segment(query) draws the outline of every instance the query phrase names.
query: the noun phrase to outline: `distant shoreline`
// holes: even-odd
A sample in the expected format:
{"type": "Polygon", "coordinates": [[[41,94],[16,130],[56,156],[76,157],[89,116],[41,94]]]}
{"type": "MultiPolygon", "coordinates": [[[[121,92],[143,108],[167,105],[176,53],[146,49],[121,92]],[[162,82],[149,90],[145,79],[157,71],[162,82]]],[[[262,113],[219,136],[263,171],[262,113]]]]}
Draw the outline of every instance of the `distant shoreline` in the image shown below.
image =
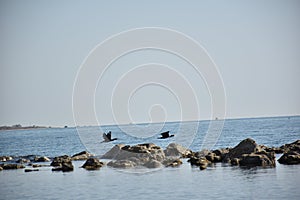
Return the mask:
{"type": "Polygon", "coordinates": [[[40,126],[34,126],[36,125],[30,126],[24,126],[26,127],[19,126],[13,125],[15,126],[2,126],[0,127],[0,131],[3,130],[17,130],[32,129],[39,129],[50,128],[52,127],[40,126]]]}

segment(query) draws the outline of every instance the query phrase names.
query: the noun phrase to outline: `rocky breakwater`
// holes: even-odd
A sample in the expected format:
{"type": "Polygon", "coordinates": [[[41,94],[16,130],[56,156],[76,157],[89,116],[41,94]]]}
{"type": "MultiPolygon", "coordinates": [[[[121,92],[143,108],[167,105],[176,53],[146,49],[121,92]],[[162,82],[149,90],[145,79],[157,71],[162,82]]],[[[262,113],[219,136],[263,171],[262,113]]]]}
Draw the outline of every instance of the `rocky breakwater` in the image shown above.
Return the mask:
{"type": "Polygon", "coordinates": [[[266,151],[252,139],[248,138],[239,143],[238,145],[233,148],[225,148],[212,151],[207,150],[203,150],[199,152],[194,152],[190,154],[190,158],[188,161],[194,166],[199,166],[201,170],[205,169],[212,164],[219,162],[228,163],[232,165],[237,165],[245,167],[254,167],[258,166],[267,167],[275,167],[276,163],[275,158],[275,153],[266,151]]]}
{"type": "Polygon", "coordinates": [[[185,154],[186,149],[181,146],[172,144],[171,146],[169,145],[165,151],[160,147],[152,143],[147,143],[141,144],[131,146],[122,144],[119,144],[115,146],[109,151],[100,158],[105,159],[113,159],[113,161],[108,162],[107,165],[111,167],[118,168],[129,168],[138,167],[155,168],[159,168],[165,166],[169,167],[173,167],[178,166],[182,164],[182,161],[178,158],[184,154],[185,154]]]}
{"type": "Polygon", "coordinates": [[[280,147],[280,148],[284,150],[284,154],[278,159],[278,162],[281,164],[285,164],[289,165],[296,164],[300,164],[300,140],[298,140],[294,142],[289,144],[286,144],[280,147]]]}

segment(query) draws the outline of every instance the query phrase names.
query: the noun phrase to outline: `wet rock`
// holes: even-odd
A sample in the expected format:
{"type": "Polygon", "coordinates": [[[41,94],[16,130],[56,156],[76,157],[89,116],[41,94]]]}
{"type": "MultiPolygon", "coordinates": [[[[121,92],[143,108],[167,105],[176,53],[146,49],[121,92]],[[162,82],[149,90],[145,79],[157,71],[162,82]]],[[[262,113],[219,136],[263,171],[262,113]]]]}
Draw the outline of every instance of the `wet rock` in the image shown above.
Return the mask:
{"type": "Polygon", "coordinates": [[[32,163],[28,164],[28,166],[32,166],[34,168],[43,167],[47,167],[51,166],[49,165],[35,164],[32,163]]]}
{"type": "Polygon", "coordinates": [[[1,165],[0,166],[1,167],[5,170],[16,169],[26,168],[25,167],[24,165],[16,164],[3,164],[1,165]]]}
{"type": "Polygon", "coordinates": [[[219,156],[212,152],[210,152],[204,157],[209,161],[214,163],[219,162],[223,161],[222,160],[221,156],[219,156]]]}
{"type": "Polygon", "coordinates": [[[296,164],[300,164],[300,153],[299,153],[296,151],[290,151],[288,152],[283,154],[278,160],[279,163],[282,164],[291,165],[296,164]]]}
{"type": "Polygon", "coordinates": [[[79,153],[72,156],[72,160],[86,160],[93,156],[94,156],[94,155],[86,151],[83,151],[79,153]]]}
{"type": "Polygon", "coordinates": [[[39,171],[39,169],[25,169],[24,172],[28,172],[39,171]]]}
{"type": "Polygon", "coordinates": [[[4,162],[9,161],[14,159],[10,156],[0,156],[0,162],[4,162]]]}
{"type": "Polygon", "coordinates": [[[275,167],[275,157],[274,152],[260,152],[258,153],[244,154],[239,161],[239,165],[242,166],[249,166],[247,167],[256,166],[260,166],[265,167],[269,166],[271,167],[275,167]]]}
{"type": "Polygon", "coordinates": [[[136,166],[134,162],[129,160],[118,160],[114,161],[110,161],[109,163],[107,163],[108,166],[116,168],[132,168],[136,166]]]}
{"type": "Polygon", "coordinates": [[[34,162],[50,162],[51,160],[49,158],[45,156],[41,156],[41,157],[36,156],[34,159],[34,162]]]}
{"type": "Polygon", "coordinates": [[[178,157],[188,157],[188,155],[192,153],[191,150],[188,149],[184,147],[179,144],[173,143],[172,143],[167,146],[167,147],[164,151],[165,156],[178,157]]]}
{"type": "Polygon", "coordinates": [[[3,169],[0,165],[0,171],[4,170],[3,169]]]}
{"type": "Polygon", "coordinates": [[[227,154],[228,154],[231,149],[232,148],[220,148],[222,149],[218,149],[211,152],[215,154],[215,155],[220,157],[221,161],[223,161],[223,160],[227,154]]]}
{"type": "Polygon", "coordinates": [[[51,163],[50,165],[56,167],[61,167],[62,165],[62,163],[70,163],[71,161],[71,157],[70,157],[67,155],[62,155],[64,156],[55,157],[51,163]]]}
{"type": "Polygon", "coordinates": [[[182,165],[182,161],[179,159],[168,159],[164,161],[163,164],[167,167],[180,167],[178,166],[182,165]]]}
{"type": "Polygon", "coordinates": [[[82,167],[83,168],[87,169],[88,170],[94,170],[98,169],[104,165],[104,163],[102,162],[100,162],[100,160],[96,158],[91,158],[87,159],[87,160],[82,167]]]}
{"type": "Polygon", "coordinates": [[[292,151],[300,153],[300,140],[298,140],[294,142],[289,144],[286,144],[280,147],[280,149],[282,149],[284,153],[287,153],[292,151]]]}
{"type": "Polygon", "coordinates": [[[72,162],[62,162],[60,166],[52,169],[52,171],[56,171],[69,172],[74,170],[74,166],[73,166],[72,162]]]}
{"type": "Polygon", "coordinates": [[[208,165],[208,164],[212,163],[209,161],[204,157],[196,158],[198,157],[191,157],[188,161],[193,167],[193,165],[195,166],[199,166],[201,170],[206,169],[208,165]]]}

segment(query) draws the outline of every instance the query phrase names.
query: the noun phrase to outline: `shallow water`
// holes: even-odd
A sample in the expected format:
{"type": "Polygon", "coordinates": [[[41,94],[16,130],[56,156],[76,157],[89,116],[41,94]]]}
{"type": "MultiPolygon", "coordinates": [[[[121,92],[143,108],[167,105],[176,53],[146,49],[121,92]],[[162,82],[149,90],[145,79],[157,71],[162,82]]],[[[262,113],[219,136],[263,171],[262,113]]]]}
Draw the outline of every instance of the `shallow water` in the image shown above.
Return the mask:
{"type": "MultiPolygon", "coordinates": [[[[73,162],[75,166],[74,172],[65,173],[59,172],[52,172],[50,167],[41,167],[39,172],[24,173],[24,170],[10,170],[0,171],[0,199],[135,199],[245,199],[300,199],[300,165],[289,166],[277,164],[276,168],[253,168],[249,169],[228,166],[220,163],[201,172],[198,168],[193,168],[184,159],[184,164],[178,168],[167,168],[152,170],[117,170],[106,166],[96,171],[87,171],[79,167],[83,164],[82,160],[73,162]]],[[[56,156],[65,154],[72,155],[85,149],[74,127],[65,129],[48,129],[5,131],[0,132],[0,155],[26,155],[33,154],[51,156],[56,156]]],[[[253,138],[257,143],[272,146],[278,146],[300,139],[300,117],[270,118],[227,120],[222,133],[214,148],[234,146],[247,137],[253,138]]],[[[90,149],[97,148],[100,153],[105,152],[117,143],[135,144],[145,142],[153,142],[163,147],[167,146],[170,142],[175,141],[179,134],[176,130],[180,125],[176,123],[166,123],[162,130],[172,130],[176,136],[167,140],[157,140],[157,134],[147,138],[139,138],[123,133],[118,126],[106,126],[102,128],[106,131],[111,130],[114,136],[120,139],[108,144],[101,143],[101,134],[98,127],[83,127],[79,129],[92,134],[99,134],[99,141],[92,137],[86,138],[84,142],[90,149]]],[[[208,127],[209,121],[201,122],[197,133],[189,147],[195,151],[200,149],[204,134],[208,127]]],[[[187,130],[190,125],[197,122],[185,122],[183,126],[187,130]]],[[[133,132],[134,128],[127,125],[133,132]]],[[[276,155],[278,160],[280,155],[276,155]]]]}

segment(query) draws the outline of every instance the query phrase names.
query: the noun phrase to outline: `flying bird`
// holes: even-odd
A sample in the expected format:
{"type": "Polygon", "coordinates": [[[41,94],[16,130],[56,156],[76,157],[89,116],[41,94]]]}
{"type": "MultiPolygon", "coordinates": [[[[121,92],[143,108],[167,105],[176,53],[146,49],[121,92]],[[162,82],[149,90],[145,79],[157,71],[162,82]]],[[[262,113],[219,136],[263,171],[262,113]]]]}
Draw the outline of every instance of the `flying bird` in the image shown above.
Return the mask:
{"type": "Polygon", "coordinates": [[[168,131],[161,133],[161,137],[157,139],[165,139],[170,137],[174,137],[174,135],[169,135],[169,131],[168,131]]]}
{"type": "Polygon", "coordinates": [[[103,133],[103,137],[104,141],[102,142],[108,142],[112,141],[117,140],[117,138],[113,138],[112,140],[111,136],[111,132],[110,130],[107,134],[103,133]]]}

